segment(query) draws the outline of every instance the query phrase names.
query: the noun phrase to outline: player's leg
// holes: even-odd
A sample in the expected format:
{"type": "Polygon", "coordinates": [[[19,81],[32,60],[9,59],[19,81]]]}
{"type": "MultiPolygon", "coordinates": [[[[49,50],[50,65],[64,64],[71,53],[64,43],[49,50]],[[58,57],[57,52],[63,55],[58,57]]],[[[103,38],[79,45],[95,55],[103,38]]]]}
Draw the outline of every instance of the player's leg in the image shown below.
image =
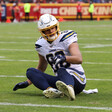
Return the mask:
{"type": "Polygon", "coordinates": [[[75,98],[74,85],[74,77],[67,72],[65,68],[60,68],[58,71],[58,77],[59,79],[56,83],[57,88],[61,91],[67,96],[69,96],[67,97],[71,100],[74,100],[75,98]]]}
{"type": "Polygon", "coordinates": [[[28,81],[26,81],[18,83],[14,86],[13,91],[17,91],[16,90],[25,88],[29,86],[29,85],[28,81]]]}
{"type": "Polygon", "coordinates": [[[28,69],[27,70],[26,75],[27,77],[34,85],[35,86],[40,89],[43,90],[47,89],[49,86],[48,82],[46,80],[43,76],[44,73],[43,73],[40,71],[34,68],[30,68],[28,69]]]}
{"type": "Polygon", "coordinates": [[[86,78],[84,72],[82,72],[73,68],[69,68],[67,69],[66,69],[68,73],[72,76],[73,76],[74,82],[74,86],[73,86],[75,91],[75,95],[80,94],[78,93],[82,92],[85,87],[86,83],[86,78]]]}
{"type": "Polygon", "coordinates": [[[42,90],[44,90],[51,86],[51,87],[56,88],[55,83],[57,81],[57,77],[51,76],[40,71],[34,68],[29,68],[26,73],[27,76],[29,80],[22,82],[19,83],[15,85],[16,86],[12,89],[15,91],[18,89],[26,88],[26,87],[30,85],[31,82],[32,83],[38,88],[42,90]],[[30,80],[30,83],[29,82],[30,80]]]}
{"type": "Polygon", "coordinates": [[[82,92],[86,85],[87,84],[83,84],[79,82],[81,81],[77,80],[78,79],[74,77],[75,85],[74,84],[75,95],[76,95],[82,92]]]}
{"type": "Polygon", "coordinates": [[[58,70],[59,80],[60,78],[60,80],[56,82],[57,88],[61,91],[66,95],[68,96],[70,100],[74,100],[75,99],[75,95],[80,93],[85,88],[86,80],[84,73],[79,71],[75,69],[68,69],[62,68],[58,70]]]}
{"type": "Polygon", "coordinates": [[[29,80],[25,81],[26,82],[21,82],[15,85],[16,86],[12,89],[15,91],[19,89],[26,88],[28,86],[30,85],[28,84],[32,83],[38,88],[42,90],[44,90],[43,93],[46,97],[51,98],[61,97],[63,95],[61,91],[60,93],[60,91],[56,89],[56,85],[55,84],[58,79],[57,77],[46,74],[34,68],[29,68],[26,73],[27,77],[29,80]],[[30,83],[29,82],[30,80],[30,83]]]}
{"type": "Polygon", "coordinates": [[[73,76],[72,76],[67,72],[66,68],[60,68],[57,73],[58,74],[58,78],[61,82],[62,81],[68,85],[70,85],[74,86],[74,80],[73,76]]]}
{"type": "Polygon", "coordinates": [[[80,12],[80,20],[82,20],[82,12],[80,12]]]}
{"type": "Polygon", "coordinates": [[[77,14],[76,18],[78,21],[78,11],[77,14]]]}
{"type": "Polygon", "coordinates": [[[28,69],[26,74],[28,79],[38,88],[42,90],[44,90],[43,93],[47,98],[52,98],[61,97],[62,96],[62,92],[60,92],[60,91],[56,89],[56,85],[55,84],[58,79],[57,77],[46,74],[34,68],[30,68],[28,69]]]}

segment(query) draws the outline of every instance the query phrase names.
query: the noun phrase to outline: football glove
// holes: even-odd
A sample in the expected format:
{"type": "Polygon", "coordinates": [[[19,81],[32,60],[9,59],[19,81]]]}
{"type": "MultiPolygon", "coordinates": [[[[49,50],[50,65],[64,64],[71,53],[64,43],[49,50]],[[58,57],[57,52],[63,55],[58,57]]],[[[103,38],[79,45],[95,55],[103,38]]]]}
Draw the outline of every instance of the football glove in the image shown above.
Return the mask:
{"type": "Polygon", "coordinates": [[[24,81],[26,82],[21,82],[15,85],[15,88],[14,86],[13,91],[15,91],[19,89],[26,88],[28,85],[29,87],[29,85],[28,81],[24,81]]]}
{"type": "Polygon", "coordinates": [[[61,66],[59,65],[66,61],[66,57],[62,55],[58,55],[54,57],[55,65],[57,67],[61,66]]]}

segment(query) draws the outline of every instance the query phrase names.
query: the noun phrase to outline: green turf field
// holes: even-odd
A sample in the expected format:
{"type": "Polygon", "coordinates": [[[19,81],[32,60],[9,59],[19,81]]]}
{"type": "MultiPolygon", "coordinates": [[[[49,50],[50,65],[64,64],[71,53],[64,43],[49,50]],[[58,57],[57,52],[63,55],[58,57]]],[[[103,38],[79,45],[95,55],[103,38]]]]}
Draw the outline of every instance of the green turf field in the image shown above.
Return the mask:
{"type": "MultiPolygon", "coordinates": [[[[35,50],[35,43],[38,38],[40,34],[37,29],[37,22],[21,23],[14,24],[12,23],[0,23],[0,112],[108,112],[112,111],[112,21],[71,21],[69,22],[60,22],[60,30],[74,30],[78,35],[78,41],[83,58],[83,66],[87,79],[87,84],[85,89],[93,89],[98,88],[99,92],[96,94],[89,94],[89,95],[82,93],[76,96],[76,101],[69,101],[66,97],[54,99],[47,99],[42,95],[42,91],[36,88],[32,85],[26,89],[15,91],[11,91],[16,83],[26,80],[25,73],[28,67],[36,67],[38,63],[38,56],[35,50]]],[[[45,72],[52,75],[53,73],[50,67],[45,72]]]]}

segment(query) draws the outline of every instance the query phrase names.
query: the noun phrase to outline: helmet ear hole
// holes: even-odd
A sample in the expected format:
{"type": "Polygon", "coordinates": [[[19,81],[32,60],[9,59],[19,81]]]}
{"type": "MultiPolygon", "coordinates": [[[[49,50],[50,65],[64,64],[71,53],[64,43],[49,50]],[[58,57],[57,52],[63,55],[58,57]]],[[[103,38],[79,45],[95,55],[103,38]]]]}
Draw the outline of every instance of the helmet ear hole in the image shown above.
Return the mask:
{"type": "Polygon", "coordinates": [[[45,34],[45,31],[43,31],[41,32],[45,34]]]}
{"type": "Polygon", "coordinates": [[[57,31],[57,26],[55,26],[56,28],[57,31]]]}

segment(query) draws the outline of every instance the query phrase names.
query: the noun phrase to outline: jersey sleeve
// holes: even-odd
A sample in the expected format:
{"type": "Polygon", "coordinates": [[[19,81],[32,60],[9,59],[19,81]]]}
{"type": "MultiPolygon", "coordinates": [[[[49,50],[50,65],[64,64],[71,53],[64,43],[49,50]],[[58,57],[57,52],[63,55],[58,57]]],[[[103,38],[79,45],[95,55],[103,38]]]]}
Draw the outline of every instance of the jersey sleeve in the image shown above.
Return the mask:
{"type": "Polygon", "coordinates": [[[35,46],[35,48],[37,52],[41,55],[43,55],[43,51],[42,48],[43,48],[41,44],[41,38],[40,38],[36,41],[35,46]]]}
{"type": "Polygon", "coordinates": [[[70,30],[65,34],[63,35],[60,41],[60,42],[64,42],[63,43],[66,48],[70,47],[68,46],[73,43],[78,41],[77,37],[77,33],[71,30],[70,30]]]}

